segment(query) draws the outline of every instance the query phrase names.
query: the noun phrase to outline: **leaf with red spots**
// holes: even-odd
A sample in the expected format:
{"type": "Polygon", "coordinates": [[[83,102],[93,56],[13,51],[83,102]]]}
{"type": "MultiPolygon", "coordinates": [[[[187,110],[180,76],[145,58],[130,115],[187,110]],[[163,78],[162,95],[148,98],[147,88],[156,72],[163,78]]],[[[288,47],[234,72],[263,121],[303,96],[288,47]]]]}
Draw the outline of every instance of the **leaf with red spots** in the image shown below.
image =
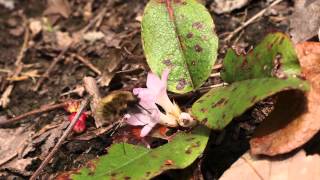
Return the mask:
{"type": "Polygon", "coordinates": [[[232,85],[225,87],[217,88],[210,91],[203,96],[193,104],[192,109],[192,113],[200,123],[204,124],[210,128],[217,130],[220,130],[230,123],[233,118],[239,116],[256,103],[270,96],[285,90],[295,89],[308,90],[308,85],[305,81],[295,78],[290,78],[285,80],[273,78],[261,78],[259,79],[247,80],[233,83],[232,85]]]}
{"type": "Polygon", "coordinates": [[[289,77],[293,77],[300,74],[300,68],[299,64],[298,59],[295,52],[294,46],[289,37],[284,34],[280,33],[274,33],[267,35],[264,39],[255,49],[250,51],[246,54],[242,53],[238,53],[231,49],[227,53],[224,59],[223,64],[223,71],[221,72],[221,76],[225,82],[230,83],[243,80],[260,78],[273,77],[284,79],[289,77]]]}
{"type": "Polygon", "coordinates": [[[280,33],[274,33],[269,35],[252,51],[251,51],[246,55],[238,55],[232,49],[228,52],[224,60],[224,70],[222,73],[222,77],[226,82],[233,83],[229,86],[213,89],[204,95],[192,105],[192,113],[200,122],[213,129],[222,129],[231,122],[232,119],[239,116],[256,103],[268,97],[284,91],[293,90],[305,91],[309,90],[309,84],[305,81],[299,78],[300,74],[300,68],[297,56],[293,45],[288,37],[280,33]]]}
{"type": "Polygon", "coordinates": [[[160,76],[165,68],[171,68],[168,81],[168,90],[177,93],[185,93],[197,89],[204,83],[211,73],[212,67],[216,59],[218,46],[218,39],[214,31],[215,27],[211,16],[204,6],[195,0],[150,0],[145,9],[142,24],[142,34],[143,46],[147,61],[152,71],[160,76]]]}
{"type": "Polygon", "coordinates": [[[150,149],[125,143],[113,144],[108,150],[108,154],[100,157],[96,160],[92,162],[86,167],[77,172],[73,171],[69,173],[65,173],[62,175],[66,178],[66,174],[74,180],[97,179],[128,179],[132,180],[149,179],[156,176],[169,169],[180,169],[185,168],[195,161],[198,156],[202,153],[207,143],[210,130],[202,126],[199,126],[189,133],[181,132],[176,135],[170,143],[164,145],[154,149],[150,149]]]}

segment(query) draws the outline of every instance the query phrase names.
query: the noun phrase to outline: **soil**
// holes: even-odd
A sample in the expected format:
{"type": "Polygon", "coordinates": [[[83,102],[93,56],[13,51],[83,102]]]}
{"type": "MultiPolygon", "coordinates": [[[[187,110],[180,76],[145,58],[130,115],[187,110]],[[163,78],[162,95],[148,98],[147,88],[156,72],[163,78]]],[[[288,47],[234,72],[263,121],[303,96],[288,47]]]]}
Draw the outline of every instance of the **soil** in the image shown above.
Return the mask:
{"type": "MultiPolygon", "coordinates": [[[[121,89],[129,90],[135,87],[143,85],[146,80],[146,75],[148,71],[143,54],[140,37],[140,25],[136,18],[141,16],[147,0],[139,1],[109,0],[105,1],[99,0],[92,0],[92,19],[102,8],[106,8],[106,14],[97,29],[114,37],[115,43],[97,41],[91,44],[87,42],[78,45],[69,49],[55,67],[37,91],[32,90],[39,78],[29,78],[14,83],[14,88],[7,108],[0,108],[0,116],[12,117],[38,108],[43,105],[60,102],[70,98],[79,99],[83,97],[76,93],[63,94],[72,90],[82,83],[83,76],[98,76],[74,58],[71,54],[78,54],[91,60],[101,71],[105,71],[105,67],[110,67],[111,58],[118,61],[113,71],[114,76],[108,87],[100,86],[100,90],[104,96],[107,91],[121,89]]],[[[222,132],[212,132],[210,141],[202,157],[189,168],[183,170],[171,171],[155,179],[179,179],[179,174],[189,174],[185,172],[196,172],[198,164],[205,179],[218,179],[225,170],[249,148],[248,140],[254,129],[264,117],[263,110],[271,108],[266,104],[260,103],[235,120],[222,132]]],[[[292,12],[293,5],[291,1],[284,1],[274,7],[265,15],[247,27],[229,43],[224,42],[223,38],[239,26],[243,22],[257,13],[267,6],[266,1],[252,1],[243,8],[221,15],[215,14],[209,7],[213,0],[208,0],[204,2],[214,18],[216,26],[216,31],[221,40],[220,44],[218,64],[222,59],[228,47],[233,46],[247,50],[256,44],[269,32],[279,31],[288,33],[288,18],[292,12]]],[[[1,7],[0,14],[0,69],[4,69],[14,71],[17,57],[23,43],[23,18],[43,19],[43,13],[47,6],[44,1],[30,0],[28,1],[15,1],[15,7],[12,11],[1,7]],[[18,33],[20,27],[22,32],[18,33]]],[[[112,140],[108,134],[103,134],[90,140],[76,140],[73,136],[61,147],[50,165],[45,168],[41,176],[43,179],[53,177],[57,174],[81,166],[89,160],[106,153],[106,148],[111,144],[112,140]]],[[[31,69],[35,69],[42,75],[61,51],[49,33],[35,36],[29,43],[29,47],[23,59],[23,64],[32,65],[31,69]]],[[[59,17],[55,22],[55,26],[59,26],[61,32],[75,32],[84,28],[91,20],[85,20],[81,11],[88,2],[80,0],[71,1],[71,12],[68,18],[59,17]]],[[[14,128],[21,125],[32,125],[34,130],[39,130],[53,121],[62,122],[67,113],[61,108],[50,112],[26,118],[17,123],[6,126],[5,128],[14,128]]],[[[8,170],[1,173],[0,179],[28,179],[29,176],[8,170]]],[[[0,93],[4,92],[10,82],[5,79],[11,74],[0,72],[0,93]]],[[[194,100],[187,96],[180,96],[176,98],[180,105],[186,107],[194,100]]],[[[32,172],[38,167],[41,161],[37,159],[28,169],[32,172]]],[[[203,86],[207,86],[219,83],[221,79],[211,79],[203,86]]],[[[32,157],[38,157],[40,152],[36,151],[28,156],[32,157]]],[[[56,18],[52,16],[48,17],[52,20],[56,18]]]]}

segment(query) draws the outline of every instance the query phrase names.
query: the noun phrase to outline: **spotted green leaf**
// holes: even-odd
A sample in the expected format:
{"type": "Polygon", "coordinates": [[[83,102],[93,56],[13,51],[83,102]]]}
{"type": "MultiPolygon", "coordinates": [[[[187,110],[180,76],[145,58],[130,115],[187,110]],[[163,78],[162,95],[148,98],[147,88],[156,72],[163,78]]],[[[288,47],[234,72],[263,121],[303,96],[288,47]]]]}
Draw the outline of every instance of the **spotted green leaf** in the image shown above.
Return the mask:
{"type": "Polygon", "coordinates": [[[75,180],[99,179],[100,180],[123,179],[138,180],[149,179],[169,169],[180,169],[189,166],[203,151],[207,144],[209,133],[209,129],[203,126],[199,126],[190,133],[181,132],[176,135],[172,141],[162,146],[155,149],[149,149],[139,146],[123,143],[112,145],[108,150],[108,154],[100,157],[92,163],[89,163],[89,166],[82,169],[78,172],[73,172],[67,176],[75,180]]]}
{"type": "Polygon", "coordinates": [[[230,123],[233,118],[239,116],[256,103],[262,100],[279,92],[286,90],[296,89],[304,91],[308,90],[308,85],[306,81],[296,78],[281,79],[273,78],[262,78],[258,79],[254,79],[236,82],[227,87],[218,88],[210,91],[194,103],[192,107],[192,113],[200,122],[213,129],[220,130],[230,123]]]}
{"type": "Polygon", "coordinates": [[[264,39],[254,50],[250,51],[246,54],[237,54],[234,50],[230,49],[227,53],[224,59],[223,64],[224,69],[221,74],[223,80],[229,83],[249,79],[271,77],[285,78],[294,76],[300,74],[300,66],[295,51],[294,45],[289,38],[289,37],[284,34],[280,33],[272,33],[267,35],[264,39]]]}
{"type": "Polygon", "coordinates": [[[171,72],[169,75],[168,86],[168,90],[177,93],[183,93],[191,91],[201,86],[209,76],[217,55],[218,41],[215,31],[215,27],[211,16],[204,6],[195,0],[150,0],[145,9],[142,22],[142,34],[143,46],[147,61],[152,71],[160,75],[165,68],[170,68],[171,72]]]}
{"type": "Polygon", "coordinates": [[[308,90],[308,84],[303,80],[298,78],[300,74],[300,68],[293,44],[287,36],[281,33],[273,33],[266,36],[265,38],[254,50],[250,51],[246,54],[238,54],[233,50],[229,50],[226,55],[223,62],[223,70],[221,74],[222,78],[227,82],[232,84],[226,87],[217,88],[210,91],[195,102],[192,108],[192,112],[195,117],[204,124],[213,129],[222,129],[235,117],[239,116],[256,103],[270,96],[282,91],[293,89],[304,91],[308,90]]]}

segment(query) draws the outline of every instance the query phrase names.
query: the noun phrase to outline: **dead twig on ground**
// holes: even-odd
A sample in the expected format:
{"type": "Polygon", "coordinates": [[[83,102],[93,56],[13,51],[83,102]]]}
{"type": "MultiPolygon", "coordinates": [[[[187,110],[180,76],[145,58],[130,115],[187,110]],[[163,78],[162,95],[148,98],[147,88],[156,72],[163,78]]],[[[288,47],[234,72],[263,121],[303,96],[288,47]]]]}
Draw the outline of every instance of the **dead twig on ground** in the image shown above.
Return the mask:
{"type": "MultiPolygon", "coordinates": [[[[70,48],[74,46],[75,44],[73,41],[69,46],[65,47],[56,58],[55,57],[53,61],[50,65],[46,71],[38,81],[34,88],[33,87],[33,91],[37,91],[40,87],[46,78],[48,78],[51,72],[55,66],[62,58],[70,48]]],[[[104,15],[107,9],[105,8],[103,8],[97,15],[97,16],[93,18],[93,20],[89,22],[90,23],[77,33],[81,35],[87,32],[91,27],[98,23],[102,21],[104,15]]]]}
{"type": "Polygon", "coordinates": [[[99,75],[100,75],[102,74],[100,70],[96,67],[87,59],[77,54],[73,53],[74,54],[70,55],[74,57],[81,62],[86,66],[91,69],[91,70],[99,75]]]}
{"type": "Polygon", "coordinates": [[[107,10],[107,8],[103,8],[88,24],[88,25],[85,26],[80,32],[84,34],[86,32],[93,26],[96,24],[97,24],[96,27],[97,29],[97,25],[100,25],[102,21],[103,17],[105,14],[107,10]]]}
{"type": "Polygon", "coordinates": [[[41,77],[38,81],[36,85],[34,86],[33,91],[38,91],[38,90],[46,78],[48,78],[51,72],[57,63],[61,60],[62,60],[63,57],[72,44],[71,42],[71,45],[68,46],[63,49],[57,57],[53,59],[53,61],[47,69],[46,71],[41,77]]]}
{"type": "Polygon", "coordinates": [[[64,141],[71,132],[73,128],[79,119],[81,115],[82,114],[89,103],[90,102],[90,98],[88,97],[84,99],[81,104],[78,111],[68,127],[64,132],[63,134],[57,143],[52,150],[46,157],[45,159],[34,173],[31,177],[30,180],[35,180],[41,172],[43,169],[50,161],[54,155],[63,143],[64,141]]]}
{"type": "Polygon", "coordinates": [[[45,105],[41,107],[40,108],[40,109],[33,110],[28,112],[12,118],[5,121],[0,121],[0,126],[8,125],[16,122],[29,116],[38,114],[54,110],[56,109],[65,107],[67,104],[75,100],[70,100],[62,103],[50,105],[45,105]]]}
{"type": "MultiPolygon", "coordinates": [[[[28,27],[28,23],[26,19],[24,17],[24,24],[25,30],[23,44],[17,57],[15,64],[15,70],[12,76],[10,77],[15,77],[19,75],[22,71],[24,65],[22,61],[26,52],[28,48],[28,44],[30,33],[28,27]]],[[[14,87],[14,84],[12,83],[3,91],[5,92],[1,95],[0,102],[0,106],[4,107],[5,108],[7,107],[10,101],[10,98],[9,98],[14,87]]]]}
{"type": "Polygon", "coordinates": [[[239,27],[229,34],[224,40],[224,41],[229,42],[235,35],[241,31],[246,27],[255,21],[255,20],[264,15],[265,12],[270,8],[278,4],[284,0],[276,0],[267,7],[259,12],[251,18],[244,23],[239,27]]]}
{"type": "Polygon", "coordinates": [[[0,161],[0,167],[13,159],[18,156],[18,152],[15,153],[10,155],[4,159],[0,161]]]}

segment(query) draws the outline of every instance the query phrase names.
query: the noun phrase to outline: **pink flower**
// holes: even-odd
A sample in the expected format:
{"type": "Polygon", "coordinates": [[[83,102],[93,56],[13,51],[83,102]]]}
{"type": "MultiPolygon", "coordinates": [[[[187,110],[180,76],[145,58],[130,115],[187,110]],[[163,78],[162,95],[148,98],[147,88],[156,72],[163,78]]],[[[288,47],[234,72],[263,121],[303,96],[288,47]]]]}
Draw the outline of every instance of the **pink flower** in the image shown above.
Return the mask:
{"type": "Polygon", "coordinates": [[[143,126],[140,136],[143,137],[147,135],[157,123],[167,126],[172,127],[176,127],[179,125],[183,126],[188,127],[194,122],[190,115],[187,113],[181,113],[180,108],[176,104],[171,102],[167,94],[167,81],[170,70],[166,68],[162,74],[161,80],[157,75],[152,73],[148,73],[147,79],[146,88],[137,88],[133,89],[133,94],[138,96],[139,100],[140,98],[139,104],[142,108],[141,107],[141,112],[134,114],[129,114],[125,115],[125,119],[128,124],[136,126],[143,126]],[[158,109],[157,105],[159,105],[165,110],[165,114],[158,109]],[[190,125],[186,125],[185,122],[188,122],[190,125]],[[188,118],[184,119],[181,118],[188,118]]]}

